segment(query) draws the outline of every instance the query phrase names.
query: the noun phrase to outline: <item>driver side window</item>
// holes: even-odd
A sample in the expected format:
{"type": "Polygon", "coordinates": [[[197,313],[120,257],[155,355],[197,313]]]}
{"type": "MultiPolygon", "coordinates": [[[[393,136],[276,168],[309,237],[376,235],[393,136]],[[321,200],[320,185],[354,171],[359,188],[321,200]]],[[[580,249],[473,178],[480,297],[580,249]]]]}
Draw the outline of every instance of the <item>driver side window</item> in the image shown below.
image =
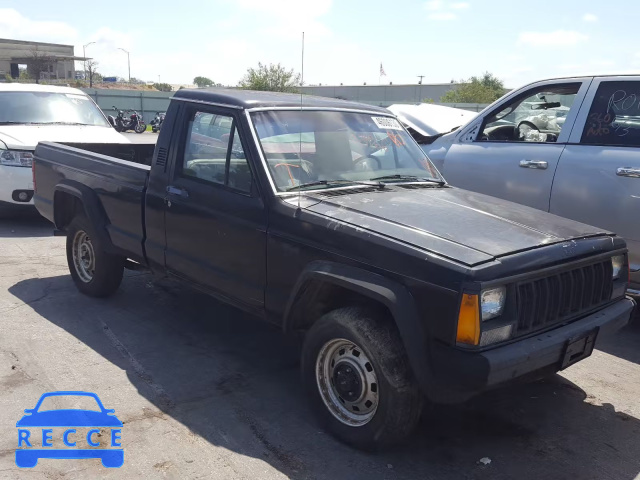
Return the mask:
{"type": "Polygon", "coordinates": [[[552,143],[557,141],[581,84],[576,82],[568,84],[559,84],[536,88],[519,95],[509,103],[502,105],[485,119],[482,130],[478,135],[477,141],[552,143]]]}

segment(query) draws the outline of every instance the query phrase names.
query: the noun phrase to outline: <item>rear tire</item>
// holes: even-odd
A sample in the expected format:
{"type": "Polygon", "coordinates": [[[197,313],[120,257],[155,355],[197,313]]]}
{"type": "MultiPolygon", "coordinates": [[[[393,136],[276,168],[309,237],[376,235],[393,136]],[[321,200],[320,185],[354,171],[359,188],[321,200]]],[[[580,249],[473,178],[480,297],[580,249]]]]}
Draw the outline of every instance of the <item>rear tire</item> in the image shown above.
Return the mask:
{"type": "Polygon", "coordinates": [[[76,286],[81,293],[94,297],[106,297],[114,293],[118,288],[122,280],[125,262],[125,258],[105,252],[93,225],[84,215],[76,215],[68,226],[66,247],[68,264],[71,276],[76,286]]]}
{"type": "Polygon", "coordinates": [[[423,397],[411,372],[407,356],[396,328],[392,321],[374,310],[357,307],[348,307],[331,311],[318,320],[306,334],[302,354],[302,367],[303,381],[310,396],[313,406],[325,428],[344,443],[363,450],[378,450],[400,442],[410,435],[419,422],[423,401],[423,397]]]}
{"type": "Polygon", "coordinates": [[[146,124],[141,122],[135,126],[135,127],[134,131],[139,134],[140,134],[146,131],[146,124]]]}

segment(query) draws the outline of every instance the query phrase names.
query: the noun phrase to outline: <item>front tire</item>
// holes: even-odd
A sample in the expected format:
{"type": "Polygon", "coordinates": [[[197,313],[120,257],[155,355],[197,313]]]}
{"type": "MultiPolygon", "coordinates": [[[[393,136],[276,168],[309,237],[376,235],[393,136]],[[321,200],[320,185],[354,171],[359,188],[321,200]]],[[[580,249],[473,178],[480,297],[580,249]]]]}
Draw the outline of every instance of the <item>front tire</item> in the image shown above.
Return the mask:
{"type": "Polygon", "coordinates": [[[105,252],[94,227],[84,215],[77,215],[71,222],[68,228],[66,248],[68,265],[73,281],[80,292],[93,297],[107,297],[114,293],[118,288],[122,280],[124,268],[125,258],[105,252]]]}
{"type": "Polygon", "coordinates": [[[331,311],[318,320],[307,333],[302,351],[302,367],[303,381],[310,396],[313,406],[326,429],[343,442],[359,449],[376,450],[401,442],[414,430],[418,423],[422,409],[423,399],[409,366],[404,348],[394,324],[385,316],[372,310],[356,307],[349,307],[331,311]]]}

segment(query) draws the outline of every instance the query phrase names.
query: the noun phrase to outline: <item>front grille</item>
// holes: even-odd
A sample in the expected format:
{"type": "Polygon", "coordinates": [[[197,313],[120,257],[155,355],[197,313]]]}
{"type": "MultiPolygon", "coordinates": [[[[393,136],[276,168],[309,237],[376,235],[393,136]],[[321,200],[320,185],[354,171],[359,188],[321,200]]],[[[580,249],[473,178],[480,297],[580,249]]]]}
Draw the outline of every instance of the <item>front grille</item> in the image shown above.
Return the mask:
{"type": "Polygon", "coordinates": [[[517,296],[517,316],[516,335],[520,335],[545,328],[576,316],[608,301],[611,296],[613,285],[611,260],[607,260],[566,271],[531,281],[516,284],[517,296]]]}

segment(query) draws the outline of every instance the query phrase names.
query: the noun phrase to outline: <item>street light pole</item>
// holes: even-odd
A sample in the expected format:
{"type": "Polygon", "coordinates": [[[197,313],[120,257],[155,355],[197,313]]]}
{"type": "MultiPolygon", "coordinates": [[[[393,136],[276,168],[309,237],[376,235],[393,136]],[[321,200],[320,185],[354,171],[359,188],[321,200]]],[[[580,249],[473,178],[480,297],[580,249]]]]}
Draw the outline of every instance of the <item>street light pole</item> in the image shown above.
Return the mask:
{"type": "Polygon", "coordinates": [[[123,51],[127,54],[128,62],[128,77],[129,83],[131,83],[130,66],[130,52],[122,48],[117,48],[123,51]]]}
{"type": "Polygon", "coordinates": [[[97,42],[93,41],[95,42],[90,42],[87,44],[83,45],[83,58],[84,58],[83,62],[84,80],[86,80],[87,71],[86,68],[86,47],[92,44],[94,44],[97,42]]]}

